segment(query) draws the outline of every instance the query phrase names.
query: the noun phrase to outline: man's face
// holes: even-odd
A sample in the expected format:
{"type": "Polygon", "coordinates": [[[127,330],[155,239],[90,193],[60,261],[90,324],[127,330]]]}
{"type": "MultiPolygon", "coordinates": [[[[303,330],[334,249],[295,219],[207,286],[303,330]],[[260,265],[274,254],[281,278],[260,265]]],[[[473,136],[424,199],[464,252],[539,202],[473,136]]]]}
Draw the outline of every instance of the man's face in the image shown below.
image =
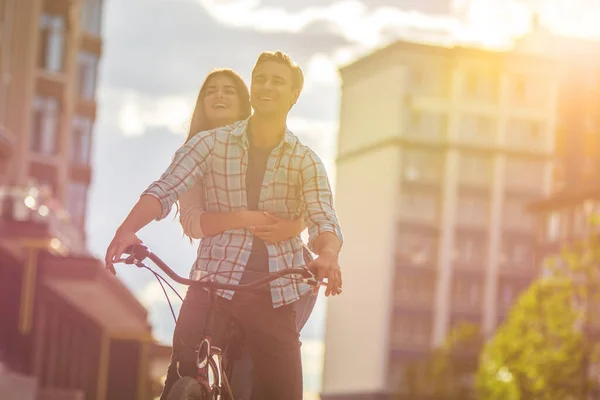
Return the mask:
{"type": "Polygon", "coordinates": [[[279,115],[287,115],[292,106],[296,101],[300,91],[294,88],[292,77],[292,70],[285,64],[274,61],[265,61],[256,66],[252,76],[251,89],[251,104],[255,112],[260,115],[274,116],[279,115]]]}

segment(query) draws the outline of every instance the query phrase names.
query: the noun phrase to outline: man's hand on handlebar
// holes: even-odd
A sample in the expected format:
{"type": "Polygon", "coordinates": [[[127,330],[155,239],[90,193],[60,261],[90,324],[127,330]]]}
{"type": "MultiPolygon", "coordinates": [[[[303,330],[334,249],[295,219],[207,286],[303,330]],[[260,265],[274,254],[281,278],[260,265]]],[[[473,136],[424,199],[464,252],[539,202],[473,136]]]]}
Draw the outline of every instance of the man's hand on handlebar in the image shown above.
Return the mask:
{"type": "Polygon", "coordinates": [[[141,244],[142,242],[137,236],[134,232],[123,231],[118,229],[108,248],[105,257],[105,263],[107,268],[114,276],[116,272],[113,265],[113,263],[120,259],[122,255],[128,247],[138,244],[141,244]]]}
{"type": "MultiPolygon", "coordinates": [[[[333,295],[333,296],[341,294],[342,282],[342,276],[340,267],[338,261],[337,255],[327,253],[320,255],[310,263],[308,264],[308,268],[315,273],[317,280],[321,281],[325,278],[327,278],[327,287],[325,293],[326,296],[333,295]]],[[[318,286],[314,291],[318,291],[318,286]]]]}

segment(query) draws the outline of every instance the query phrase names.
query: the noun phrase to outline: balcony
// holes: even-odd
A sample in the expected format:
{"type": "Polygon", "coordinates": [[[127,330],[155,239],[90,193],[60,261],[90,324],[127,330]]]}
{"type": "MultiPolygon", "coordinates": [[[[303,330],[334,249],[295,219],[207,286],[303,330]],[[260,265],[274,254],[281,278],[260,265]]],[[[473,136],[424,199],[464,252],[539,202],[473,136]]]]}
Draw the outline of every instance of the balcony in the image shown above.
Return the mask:
{"type": "Polygon", "coordinates": [[[43,1],[43,11],[47,13],[54,14],[63,15],[67,16],[68,15],[73,2],[70,0],[54,0],[50,1],[43,1]]]}
{"type": "Polygon", "coordinates": [[[26,241],[44,245],[50,250],[62,254],[86,254],[84,233],[72,223],[68,212],[49,194],[47,188],[30,186],[32,187],[0,187],[0,226],[2,226],[0,237],[0,241],[11,241],[17,239],[21,244],[26,241]]]}
{"type": "Polygon", "coordinates": [[[70,181],[75,182],[82,182],[88,185],[91,183],[92,175],[92,170],[89,164],[74,163],[70,165],[69,171],[70,181]]]}
{"type": "Polygon", "coordinates": [[[97,55],[101,57],[103,50],[103,43],[101,37],[91,33],[83,31],[81,35],[81,49],[97,55]]]}
{"type": "Polygon", "coordinates": [[[63,99],[65,95],[65,89],[68,79],[67,75],[61,72],[53,72],[43,69],[38,69],[36,76],[36,92],[42,96],[55,98],[59,99],[63,99]]]}
{"type": "Polygon", "coordinates": [[[76,105],[75,112],[78,116],[85,117],[91,120],[95,120],[97,113],[97,102],[94,100],[89,100],[78,98],[76,105]]]}

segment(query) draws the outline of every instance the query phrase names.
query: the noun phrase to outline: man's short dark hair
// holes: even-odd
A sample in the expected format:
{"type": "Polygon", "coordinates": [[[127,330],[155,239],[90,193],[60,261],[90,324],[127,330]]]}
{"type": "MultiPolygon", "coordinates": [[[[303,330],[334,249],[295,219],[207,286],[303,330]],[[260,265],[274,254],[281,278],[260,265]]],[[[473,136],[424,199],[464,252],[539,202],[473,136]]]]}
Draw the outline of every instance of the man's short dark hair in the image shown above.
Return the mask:
{"type": "Polygon", "coordinates": [[[299,65],[293,61],[289,55],[283,52],[279,51],[274,52],[272,51],[265,51],[259,55],[252,72],[254,75],[254,71],[258,65],[265,62],[272,61],[287,65],[290,69],[292,73],[292,84],[294,89],[302,90],[304,82],[304,78],[303,73],[299,65]]]}

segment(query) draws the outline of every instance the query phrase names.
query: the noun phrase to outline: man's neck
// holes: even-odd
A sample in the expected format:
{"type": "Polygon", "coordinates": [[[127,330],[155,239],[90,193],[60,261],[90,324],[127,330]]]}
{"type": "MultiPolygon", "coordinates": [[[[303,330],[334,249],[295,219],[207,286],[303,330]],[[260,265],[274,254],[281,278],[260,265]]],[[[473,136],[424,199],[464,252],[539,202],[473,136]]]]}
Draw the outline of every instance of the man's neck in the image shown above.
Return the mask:
{"type": "Polygon", "coordinates": [[[250,119],[252,132],[252,145],[261,148],[275,148],[281,141],[285,132],[286,124],[286,118],[262,118],[254,114],[250,119]]]}

